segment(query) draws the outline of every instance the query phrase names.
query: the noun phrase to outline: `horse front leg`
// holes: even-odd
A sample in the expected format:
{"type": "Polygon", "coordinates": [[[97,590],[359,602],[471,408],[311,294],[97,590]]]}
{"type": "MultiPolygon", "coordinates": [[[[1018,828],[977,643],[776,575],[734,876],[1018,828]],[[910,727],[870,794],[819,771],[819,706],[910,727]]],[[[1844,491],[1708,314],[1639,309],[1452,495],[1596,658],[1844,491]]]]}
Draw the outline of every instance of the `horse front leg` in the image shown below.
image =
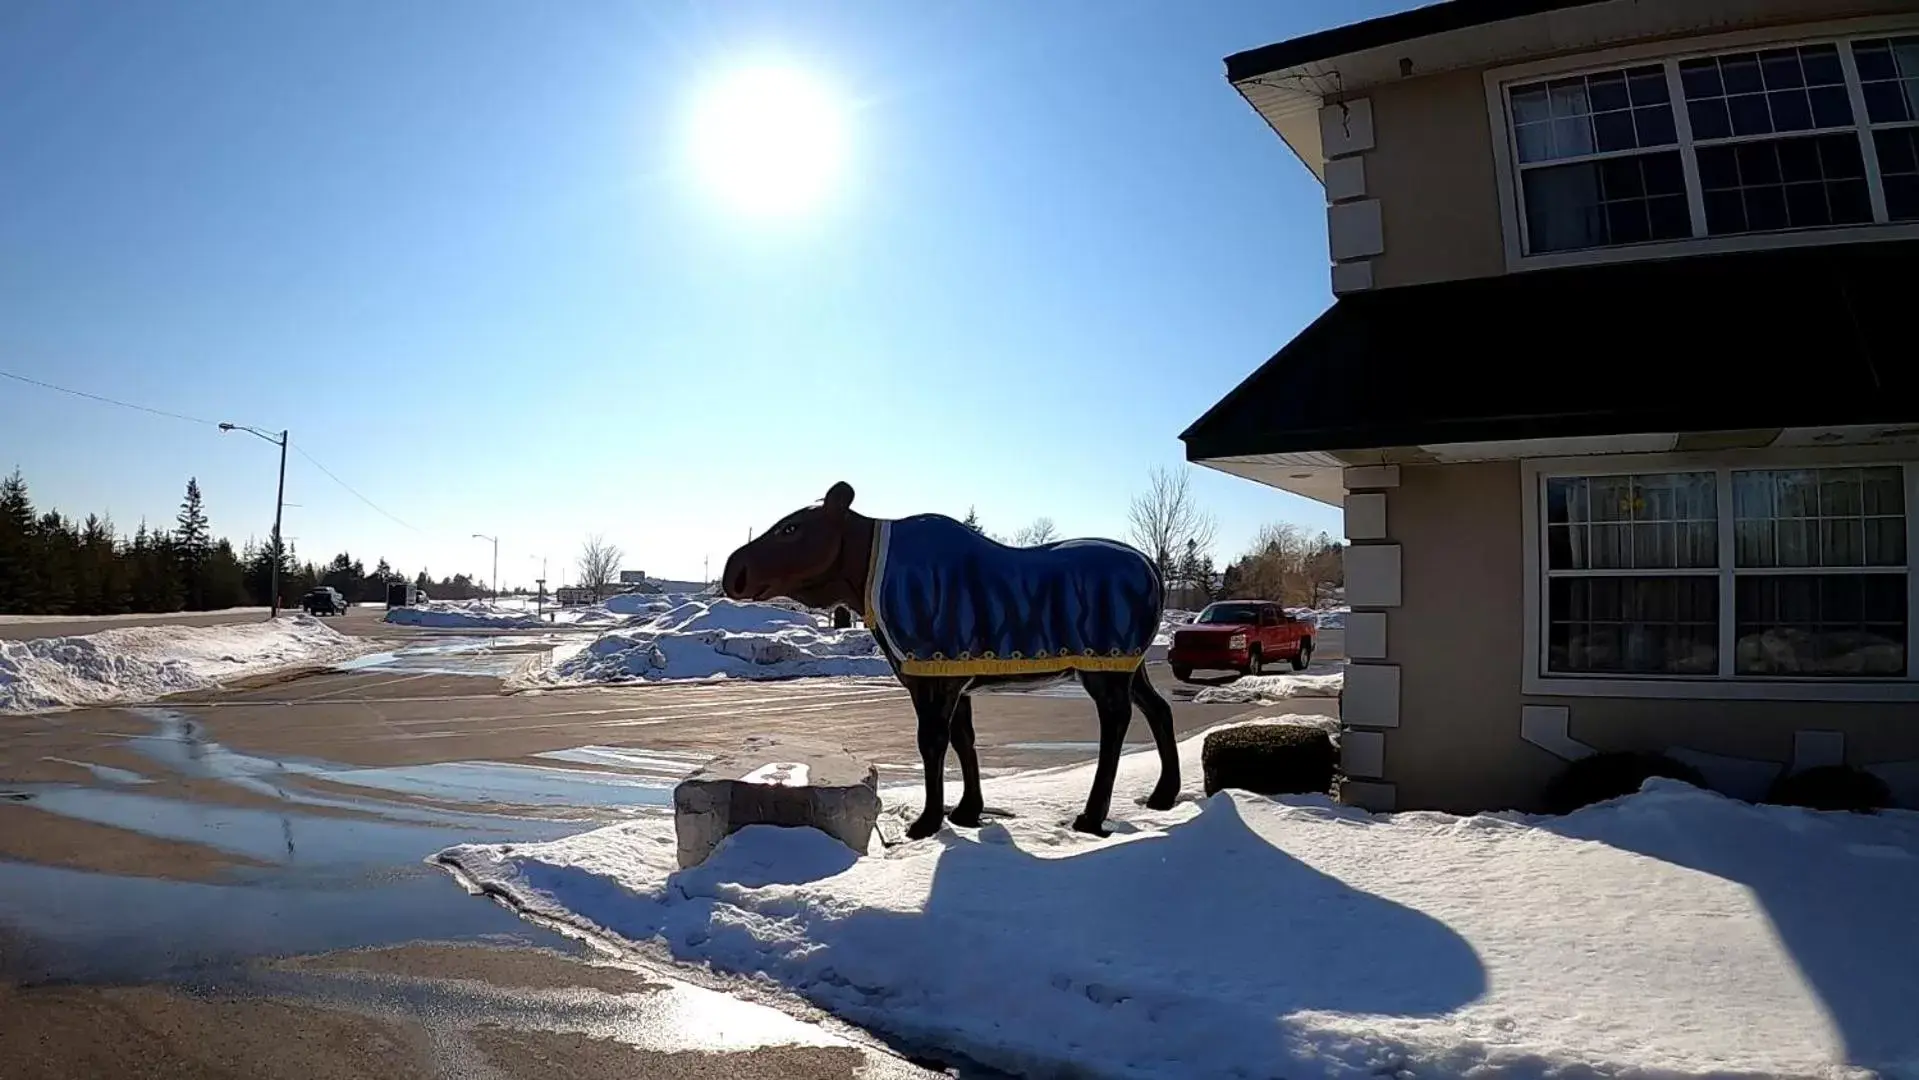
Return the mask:
{"type": "Polygon", "coordinates": [[[950,680],[937,678],[914,679],[908,687],[917,717],[917,740],[923,766],[925,802],[923,812],[908,828],[907,835],[912,841],[937,834],[945,819],[943,796],[943,771],[955,698],[950,680]]]}

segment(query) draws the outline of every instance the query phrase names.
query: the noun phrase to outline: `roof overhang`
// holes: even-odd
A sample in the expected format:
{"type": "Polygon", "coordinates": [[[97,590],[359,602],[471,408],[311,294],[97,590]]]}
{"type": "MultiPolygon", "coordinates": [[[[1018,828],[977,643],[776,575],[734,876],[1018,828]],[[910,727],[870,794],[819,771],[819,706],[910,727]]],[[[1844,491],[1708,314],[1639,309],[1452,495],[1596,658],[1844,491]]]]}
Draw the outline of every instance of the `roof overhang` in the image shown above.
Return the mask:
{"type": "Polygon", "coordinates": [[[1225,60],[1228,80],[1316,176],[1323,178],[1323,154],[1318,112],[1325,103],[1361,95],[1380,84],[1456,70],[1473,70],[1659,38],[1710,33],[1859,13],[1861,3],[1838,0],[1690,0],[1684,3],[1653,3],[1642,0],[1452,0],[1324,31],[1228,56],[1225,60]]]}
{"type": "Polygon", "coordinates": [[[1188,460],[1325,501],[1338,501],[1333,474],[1347,466],[1905,440],[1919,438],[1919,367],[1910,363],[1910,287],[1919,277],[1919,241],[1890,241],[1576,267],[1350,294],[1342,298],[1181,434],[1188,460]]]}

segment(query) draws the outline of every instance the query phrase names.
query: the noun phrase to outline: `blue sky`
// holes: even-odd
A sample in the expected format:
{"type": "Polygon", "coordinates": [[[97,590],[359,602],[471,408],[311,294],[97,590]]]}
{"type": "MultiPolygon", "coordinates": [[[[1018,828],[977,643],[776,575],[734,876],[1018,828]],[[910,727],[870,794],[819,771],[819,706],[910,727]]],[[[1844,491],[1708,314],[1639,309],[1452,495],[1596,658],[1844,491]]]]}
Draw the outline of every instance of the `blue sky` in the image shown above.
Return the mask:
{"type": "MultiPolygon", "coordinates": [[[[502,579],[529,582],[546,554],[556,582],[590,532],[621,545],[631,568],[686,578],[777,517],[846,478],[868,514],[977,511],[998,532],[1047,514],[1069,535],[1126,535],[1126,504],[1155,464],[1185,468],[1177,433],[1330,303],[1318,184],[1223,80],[1225,54],[1407,5],[1323,3],[622,3],[314,4],[233,2],[83,6],[30,0],[0,9],[0,368],[197,417],[290,428],[294,442],[380,509],[358,499],[297,454],[288,461],[286,533],[317,561],[343,549],[412,570],[487,572],[491,551],[471,533],[500,533],[502,579]],[[751,215],[713,193],[688,152],[700,101],[734,74],[771,65],[808,72],[842,106],[847,153],[823,200],[787,216],[751,215]]],[[[0,468],[23,468],[40,505],[170,522],[188,475],[199,477],[217,532],[265,537],[271,522],[275,451],[254,439],[0,381],[0,468]]],[[[1194,489],[1220,522],[1219,556],[1232,556],[1269,520],[1337,531],[1336,510],[1197,468],[1194,489]]]]}

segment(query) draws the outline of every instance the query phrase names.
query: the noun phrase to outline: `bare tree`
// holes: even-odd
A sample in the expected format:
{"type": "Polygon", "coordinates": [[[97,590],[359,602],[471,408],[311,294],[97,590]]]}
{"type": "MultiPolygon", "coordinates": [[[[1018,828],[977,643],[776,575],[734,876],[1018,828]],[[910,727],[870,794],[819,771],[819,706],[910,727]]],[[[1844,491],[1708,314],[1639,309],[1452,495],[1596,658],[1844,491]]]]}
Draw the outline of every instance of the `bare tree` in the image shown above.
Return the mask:
{"type": "Polygon", "coordinates": [[[1058,533],[1052,518],[1043,516],[1036,519],[1029,525],[1016,531],[1012,539],[1013,545],[1021,547],[1031,547],[1049,543],[1058,538],[1058,533]]]}
{"type": "Polygon", "coordinates": [[[1315,605],[1327,589],[1343,581],[1343,559],[1340,545],[1323,531],[1314,537],[1292,523],[1273,523],[1260,528],[1250,551],[1235,564],[1234,577],[1239,594],[1301,606],[1315,605]]]}
{"type": "Polygon", "coordinates": [[[583,545],[577,563],[580,585],[592,589],[596,600],[601,598],[605,589],[616,577],[624,552],[617,546],[606,542],[597,534],[588,539],[583,545]]]}
{"type": "Polygon", "coordinates": [[[1209,553],[1215,539],[1216,523],[1213,517],[1199,508],[1190,491],[1190,474],[1183,470],[1175,472],[1155,467],[1151,473],[1149,489],[1132,500],[1129,513],[1132,540],[1154,560],[1164,579],[1169,577],[1179,558],[1190,546],[1199,554],[1209,553]]]}

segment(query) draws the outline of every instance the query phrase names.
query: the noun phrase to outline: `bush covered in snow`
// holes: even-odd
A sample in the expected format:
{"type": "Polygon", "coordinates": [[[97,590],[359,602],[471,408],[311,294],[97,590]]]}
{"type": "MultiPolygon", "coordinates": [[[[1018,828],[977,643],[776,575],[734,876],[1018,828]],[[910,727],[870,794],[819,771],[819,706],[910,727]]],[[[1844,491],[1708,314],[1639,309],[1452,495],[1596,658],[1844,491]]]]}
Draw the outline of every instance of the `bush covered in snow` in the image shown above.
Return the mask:
{"type": "Polygon", "coordinates": [[[1691,766],[1661,754],[1634,752],[1612,752],[1593,755],[1573,762],[1549,782],[1544,797],[1547,812],[1557,815],[1568,814],[1583,807],[1638,792],[1647,780],[1654,777],[1673,779],[1701,788],[1708,786],[1699,771],[1691,766]]]}
{"type": "Polygon", "coordinates": [[[1802,807],[1825,811],[1875,812],[1893,806],[1891,793],[1886,783],[1870,772],[1840,765],[1815,767],[1780,777],[1772,786],[1764,800],[1769,803],[1802,807]]]}
{"type": "Polygon", "coordinates": [[[1227,787],[1264,795],[1330,793],[1334,781],[1336,754],[1331,737],[1321,727],[1276,723],[1240,725],[1216,731],[1206,737],[1202,750],[1204,792],[1210,796],[1227,787]]]}

